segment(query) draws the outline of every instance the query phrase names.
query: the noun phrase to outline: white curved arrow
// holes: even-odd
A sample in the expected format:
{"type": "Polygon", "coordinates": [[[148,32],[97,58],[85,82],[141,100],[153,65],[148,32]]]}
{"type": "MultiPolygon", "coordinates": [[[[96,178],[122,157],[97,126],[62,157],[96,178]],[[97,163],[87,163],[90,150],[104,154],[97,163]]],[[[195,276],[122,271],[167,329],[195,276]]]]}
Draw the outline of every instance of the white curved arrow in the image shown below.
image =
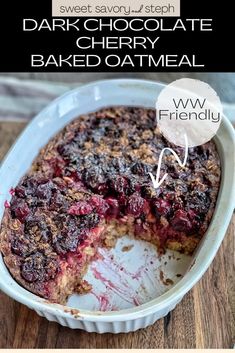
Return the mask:
{"type": "Polygon", "coordinates": [[[158,165],[157,169],[156,178],[154,178],[153,174],[149,172],[154,188],[158,188],[163,182],[166,178],[168,174],[166,172],[164,175],[161,180],[159,180],[160,178],[161,165],[163,156],[165,151],[167,150],[169,151],[173,154],[177,161],[180,166],[180,167],[184,167],[186,165],[188,154],[188,139],[186,134],[184,134],[185,144],[185,154],[183,162],[181,162],[178,156],[174,150],[170,148],[167,147],[162,150],[159,157],[158,165]]]}

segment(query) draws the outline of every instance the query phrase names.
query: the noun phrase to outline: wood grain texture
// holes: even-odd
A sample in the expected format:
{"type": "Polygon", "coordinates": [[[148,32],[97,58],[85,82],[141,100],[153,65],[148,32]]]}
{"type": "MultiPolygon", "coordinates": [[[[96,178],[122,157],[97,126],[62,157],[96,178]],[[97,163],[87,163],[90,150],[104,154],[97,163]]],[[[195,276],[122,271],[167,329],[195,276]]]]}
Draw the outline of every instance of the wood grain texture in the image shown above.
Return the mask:
{"type": "MultiPolygon", "coordinates": [[[[65,328],[55,323],[51,323],[40,317],[31,310],[7,297],[4,293],[0,292],[0,348],[232,348],[235,341],[235,302],[234,279],[235,270],[234,255],[235,216],[233,216],[225,238],[216,257],[207,272],[200,281],[184,298],[180,304],[166,317],[160,320],[150,327],[133,333],[116,335],[110,334],[101,335],[65,328]]],[[[1,159],[24,126],[23,123],[6,123],[0,123],[0,159],[1,159]]]]}

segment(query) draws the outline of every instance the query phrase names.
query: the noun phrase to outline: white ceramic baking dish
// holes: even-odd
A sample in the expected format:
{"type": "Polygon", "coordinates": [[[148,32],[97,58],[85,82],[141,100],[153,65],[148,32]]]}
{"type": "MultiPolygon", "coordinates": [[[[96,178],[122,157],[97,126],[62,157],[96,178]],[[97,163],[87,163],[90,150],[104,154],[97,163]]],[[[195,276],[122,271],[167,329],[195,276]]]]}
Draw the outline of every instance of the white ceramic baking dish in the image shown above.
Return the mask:
{"type": "MultiPolygon", "coordinates": [[[[71,328],[79,328],[91,332],[109,332],[116,333],[133,331],[150,325],[173,309],[202,276],[212,261],[223,239],[233,211],[235,196],[235,185],[234,166],[235,162],[234,131],[228,120],[224,117],[222,123],[215,139],[222,163],[222,177],[220,190],[216,208],[213,219],[207,232],[193,258],[188,262],[184,272],[184,276],[162,294],[145,302],[138,306],[131,306],[121,310],[104,312],[93,310],[83,309],[76,305],[76,309],[55,304],[51,304],[27,291],[14,281],[4,264],[2,257],[0,255],[0,289],[16,300],[24,304],[49,320],[71,328]]],[[[92,83],[71,91],[53,102],[45,109],[29,124],[8,154],[0,168],[0,220],[4,211],[4,201],[10,198],[9,189],[14,187],[29,168],[39,150],[54,134],[75,117],[80,114],[96,110],[101,107],[115,105],[128,105],[150,107],[155,107],[155,101],[163,85],[148,81],[123,79],[125,80],[111,80],[92,83]]]]}

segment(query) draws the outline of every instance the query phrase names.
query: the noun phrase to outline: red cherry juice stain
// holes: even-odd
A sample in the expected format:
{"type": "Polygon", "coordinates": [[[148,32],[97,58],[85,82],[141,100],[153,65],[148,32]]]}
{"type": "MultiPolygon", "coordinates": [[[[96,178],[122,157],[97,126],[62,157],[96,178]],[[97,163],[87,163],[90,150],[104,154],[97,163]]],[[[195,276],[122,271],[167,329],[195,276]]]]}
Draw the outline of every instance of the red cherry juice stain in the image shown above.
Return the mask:
{"type": "Polygon", "coordinates": [[[104,275],[100,273],[97,269],[98,268],[93,267],[92,269],[94,277],[99,280],[102,281],[103,285],[104,283],[107,289],[108,288],[118,295],[121,298],[130,303],[136,305],[134,306],[138,306],[141,304],[140,303],[137,296],[133,294],[130,294],[131,290],[127,283],[124,282],[120,279],[118,284],[114,283],[110,280],[104,277],[104,275]]]}
{"type": "Polygon", "coordinates": [[[91,293],[95,296],[98,301],[100,306],[99,309],[101,311],[111,311],[110,308],[110,304],[108,295],[104,293],[100,294],[96,294],[95,292],[91,291],[91,293]]]}

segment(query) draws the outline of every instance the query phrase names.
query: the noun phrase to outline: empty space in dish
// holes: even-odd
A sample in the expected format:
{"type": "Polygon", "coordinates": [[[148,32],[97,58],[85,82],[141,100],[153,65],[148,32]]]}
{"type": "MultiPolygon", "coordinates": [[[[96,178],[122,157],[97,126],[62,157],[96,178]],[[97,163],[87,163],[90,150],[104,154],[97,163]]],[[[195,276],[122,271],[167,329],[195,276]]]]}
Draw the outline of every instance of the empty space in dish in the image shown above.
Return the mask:
{"type": "Polygon", "coordinates": [[[92,262],[85,277],[88,283],[92,285],[92,290],[88,294],[80,295],[74,294],[69,299],[67,305],[74,308],[95,311],[116,311],[131,308],[145,303],[160,296],[175,285],[180,280],[187,270],[193,257],[169,250],[163,255],[159,255],[155,246],[147,242],[126,236],[119,239],[114,249],[99,248],[99,259],[92,262]]]}

